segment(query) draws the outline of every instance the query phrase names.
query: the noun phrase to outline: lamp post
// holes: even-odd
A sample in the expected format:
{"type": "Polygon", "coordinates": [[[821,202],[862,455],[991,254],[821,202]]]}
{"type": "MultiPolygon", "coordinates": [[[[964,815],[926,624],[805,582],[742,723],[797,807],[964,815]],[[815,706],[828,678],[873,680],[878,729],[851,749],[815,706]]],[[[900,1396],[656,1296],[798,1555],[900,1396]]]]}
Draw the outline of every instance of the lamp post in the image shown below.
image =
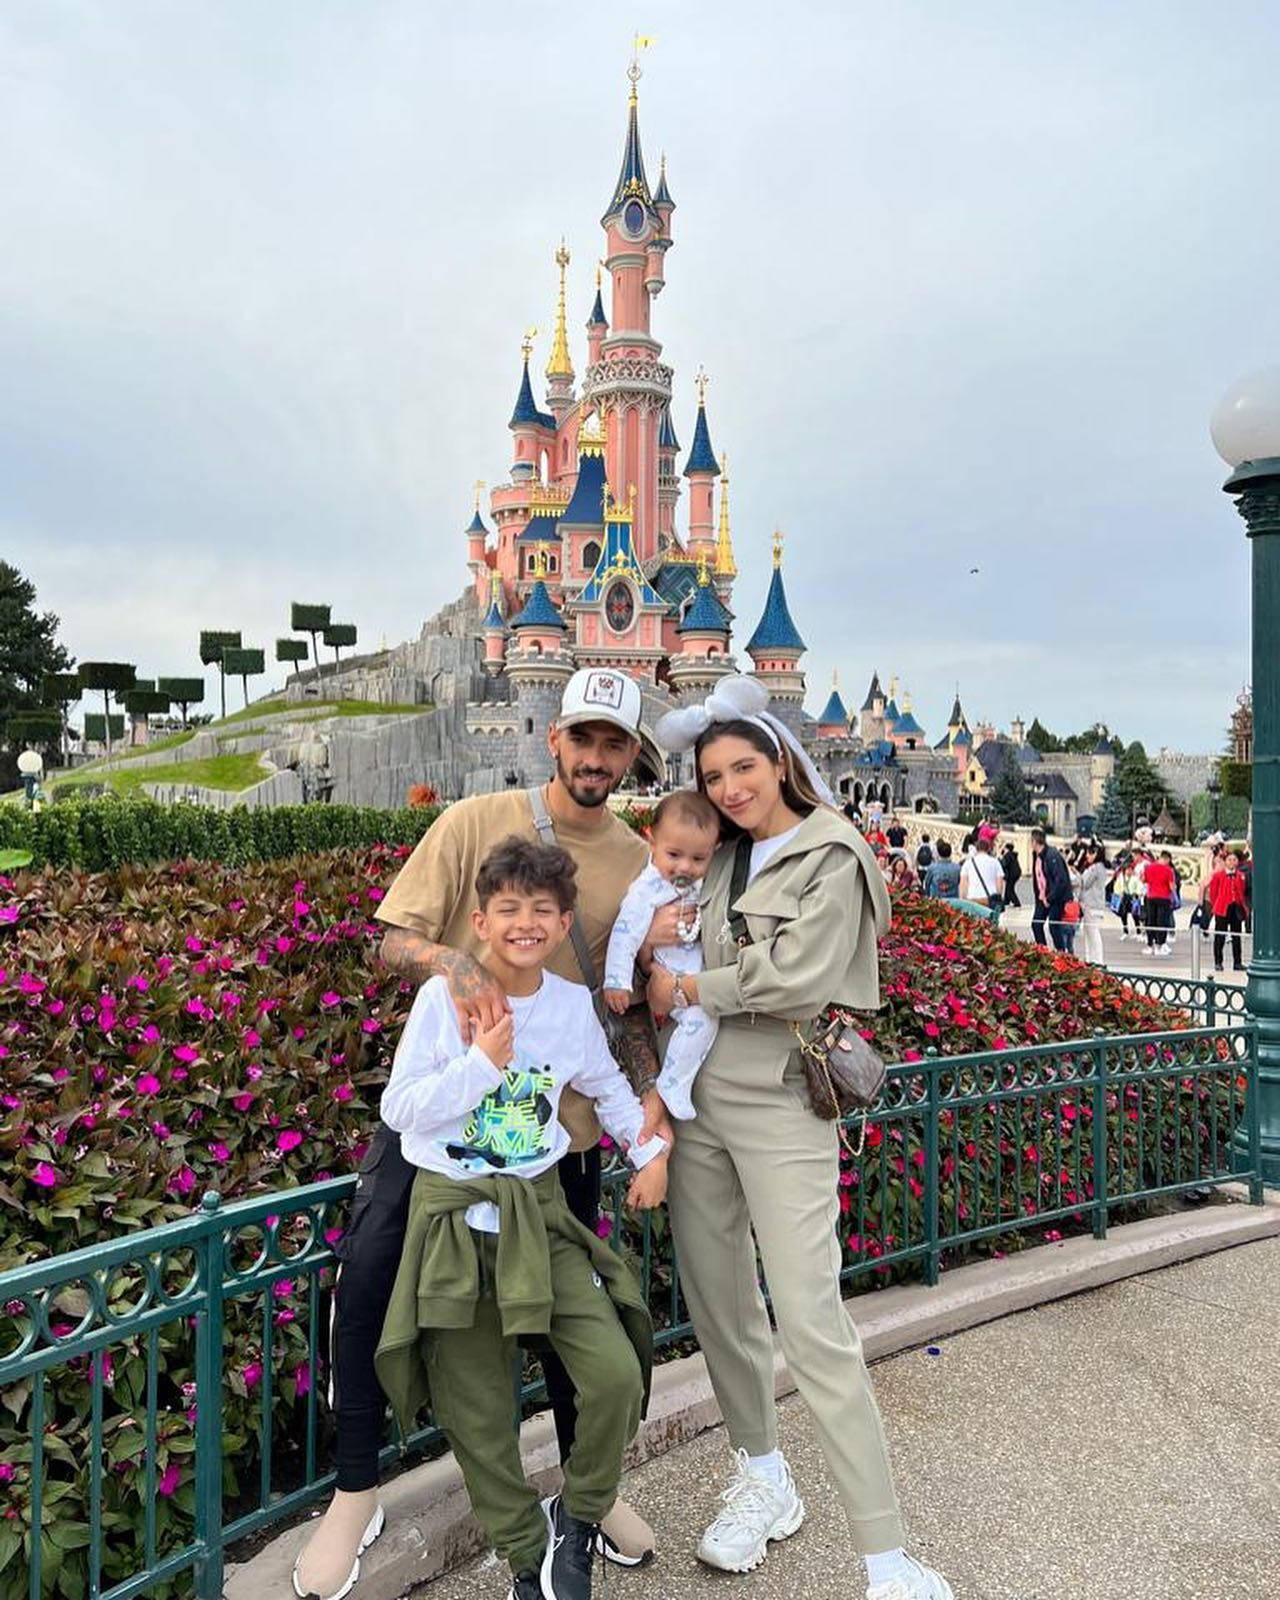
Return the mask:
{"type": "Polygon", "coordinates": [[[1274,647],[1280,620],[1280,366],[1249,375],[1233,385],[1220,400],[1210,424],[1213,443],[1232,471],[1223,488],[1237,499],[1237,509],[1245,522],[1252,552],[1252,658],[1254,733],[1253,787],[1254,873],[1254,944],[1246,990],[1246,1004],[1258,1026],[1258,1099],[1263,1177],[1271,1184],[1280,1183],[1280,660],[1274,647]]]}
{"type": "Polygon", "coordinates": [[[35,750],[28,748],[20,753],[17,759],[17,765],[24,785],[26,802],[29,809],[34,809],[37,789],[44,767],[42,757],[35,750]]]}
{"type": "Polygon", "coordinates": [[[1221,781],[1216,772],[1207,781],[1206,788],[1212,802],[1212,831],[1216,833],[1219,829],[1219,804],[1222,786],[1221,781]]]}

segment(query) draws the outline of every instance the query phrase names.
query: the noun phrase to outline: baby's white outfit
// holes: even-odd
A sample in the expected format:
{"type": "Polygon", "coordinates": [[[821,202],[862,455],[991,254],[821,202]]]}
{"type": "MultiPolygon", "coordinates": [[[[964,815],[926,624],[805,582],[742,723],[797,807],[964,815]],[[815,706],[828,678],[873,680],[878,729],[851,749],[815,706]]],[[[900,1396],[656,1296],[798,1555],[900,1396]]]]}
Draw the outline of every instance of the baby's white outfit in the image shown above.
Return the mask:
{"type": "MultiPolygon", "coordinates": [[[[636,957],[657,909],[680,899],[696,910],[700,896],[701,879],[682,888],[664,879],[651,860],[626,892],[611,933],[605,963],[605,988],[631,991],[636,957]]],[[[673,1116],[685,1121],[695,1115],[691,1097],[693,1082],[716,1037],[719,1024],[698,1005],[678,1009],[672,1014],[676,1026],[668,1042],[656,1087],[673,1116]]],[[[657,961],[674,973],[695,974],[703,970],[701,942],[695,938],[691,943],[663,947],[655,952],[657,961]]]]}

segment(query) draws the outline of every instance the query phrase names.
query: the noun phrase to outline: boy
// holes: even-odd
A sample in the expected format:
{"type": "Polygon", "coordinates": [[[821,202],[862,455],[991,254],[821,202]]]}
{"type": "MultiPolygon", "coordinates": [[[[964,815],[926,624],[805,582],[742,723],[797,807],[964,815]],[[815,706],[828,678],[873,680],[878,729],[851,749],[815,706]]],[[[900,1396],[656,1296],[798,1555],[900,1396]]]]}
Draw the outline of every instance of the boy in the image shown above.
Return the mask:
{"type": "Polygon", "coordinates": [[[514,1575],[508,1600],[590,1600],[592,1552],[598,1523],[615,1501],[624,1448],[636,1430],[647,1391],[652,1335],[644,1300],[624,1261],[569,1213],[554,1169],[570,1138],[556,1114],[561,1092],[568,1083],[595,1100],[601,1120],[637,1169],[627,1201],[647,1209],[665,1196],[667,1146],[659,1137],[636,1148],[644,1111],[609,1052],[588,991],[544,969],[569,932],[576,893],[574,861],[565,851],[512,836],[487,855],[477,874],[475,928],[486,949],[484,964],[506,993],[511,1010],[464,1041],[446,980],[434,976],[418,992],[396,1054],[380,1112],[417,1170],[401,1261],[376,1358],[377,1373],[405,1431],[428,1394],[465,1478],[473,1509],[514,1575]],[[578,1425],[560,1494],[542,1503],[523,1477],[509,1378],[519,1338],[548,1336],[578,1393],[578,1425]]]}
{"type": "MultiPolygon", "coordinates": [[[[604,989],[606,1002],[614,1013],[624,1014],[631,1003],[631,984],[638,951],[646,938],[655,912],[662,906],[680,901],[679,945],[657,948],[653,959],[676,974],[692,974],[702,971],[699,898],[702,880],[719,839],[720,818],[708,797],[695,790],[679,790],[665,797],[654,811],[649,831],[651,859],[625,895],[609,940],[605,968],[604,989]]],[[[678,1007],[656,1088],[672,1116],[687,1121],[695,1115],[691,1097],[693,1082],[716,1037],[717,1025],[697,1004],[678,1007]]]]}

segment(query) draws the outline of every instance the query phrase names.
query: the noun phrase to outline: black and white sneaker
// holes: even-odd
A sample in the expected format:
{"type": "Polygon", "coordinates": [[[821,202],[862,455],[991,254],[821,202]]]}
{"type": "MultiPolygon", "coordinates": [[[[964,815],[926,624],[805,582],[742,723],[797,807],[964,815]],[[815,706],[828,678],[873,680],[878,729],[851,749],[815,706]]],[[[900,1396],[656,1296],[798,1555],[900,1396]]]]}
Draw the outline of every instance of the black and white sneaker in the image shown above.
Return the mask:
{"type": "Polygon", "coordinates": [[[507,1600],[543,1600],[543,1593],[539,1572],[536,1568],[525,1572],[515,1575],[507,1600]]]}
{"type": "Polygon", "coordinates": [[[541,1569],[541,1583],[544,1600],[590,1600],[592,1589],[592,1561],[598,1528],[596,1524],[578,1520],[566,1511],[560,1494],[543,1501],[543,1510],[548,1522],[548,1542],[541,1569]]]}

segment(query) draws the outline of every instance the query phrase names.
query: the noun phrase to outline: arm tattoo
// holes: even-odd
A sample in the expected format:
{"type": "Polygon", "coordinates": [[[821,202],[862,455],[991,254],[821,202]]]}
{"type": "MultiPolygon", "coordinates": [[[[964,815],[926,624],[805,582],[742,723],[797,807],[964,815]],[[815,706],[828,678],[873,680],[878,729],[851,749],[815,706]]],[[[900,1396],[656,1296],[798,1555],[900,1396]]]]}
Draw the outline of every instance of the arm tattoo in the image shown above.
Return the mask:
{"type": "Polygon", "coordinates": [[[641,1004],[632,1007],[616,1021],[616,1025],[612,1031],[611,1044],[614,1055],[636,1094],[642,1095],[652,1088],[656,1080],[659,1068],[657,1045],[651,1017],[647,1005],[641,1004]]]}
{"type": "Polygon", "coordinates": [[[471,957],[446,945],[435,943],[408,929],[393,927],[385,934],[381,950],[382,959],[392,970],[420,985],[435,975],[444,975],[455,1000],[475,997],[494,983],[491,976],[471,957]]]}

